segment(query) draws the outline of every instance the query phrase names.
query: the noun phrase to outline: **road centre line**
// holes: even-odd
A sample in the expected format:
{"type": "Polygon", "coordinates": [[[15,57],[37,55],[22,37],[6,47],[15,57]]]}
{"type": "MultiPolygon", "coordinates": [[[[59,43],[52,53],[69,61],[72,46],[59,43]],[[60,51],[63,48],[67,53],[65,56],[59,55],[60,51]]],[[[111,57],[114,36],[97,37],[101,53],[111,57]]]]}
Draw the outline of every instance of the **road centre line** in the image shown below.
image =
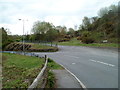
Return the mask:
{"type": "Polygon", "coordinates": [[[73,63],[71,64],[75,64],[77,63],[73,63]]]}
{"type": "Polygon", "coordinates": [[[90,60],[90,61],[103,64],[109,66],[114,67],[115,65],[103,62],[91,59],[90,60]]]}
{"type": "Polygon", "coordinates": [[[63,55],[66,56],[67,56],[75,58],[79,58],[79,57],[67,55],[63,55]]]}

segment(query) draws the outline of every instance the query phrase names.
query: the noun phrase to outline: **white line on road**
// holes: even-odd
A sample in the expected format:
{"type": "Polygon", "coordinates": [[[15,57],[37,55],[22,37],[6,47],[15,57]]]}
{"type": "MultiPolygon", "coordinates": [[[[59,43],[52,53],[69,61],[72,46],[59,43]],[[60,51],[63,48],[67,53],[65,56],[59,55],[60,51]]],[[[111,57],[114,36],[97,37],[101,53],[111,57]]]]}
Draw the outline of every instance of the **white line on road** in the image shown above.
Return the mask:
{"type": "Polygon", "coordinates": [[[63,68],[69,72],[79,83],[80,85],[83,89],[84,90],[88,90],[84,84],[79,80],[81,79],[78,79],[76,75],[75,75],[70,71],[61,64],[60,64],[63,68]]]}
{"type": "Polygon", "coordinates": [[[75,58],[79,58],[79,57],[67,55],[63,55],[66,56],[67,56],[75,58]]]}
{"type": "Polygon", "coordinates": [[[91,59],[90,60],[90,61],[103,64],[109,66],[114,67],[115,65],[103,62],[91,59]]]}
{"type": "Polygon", "coordinates": [[[75,64],[77,63],[73,63],[71,64],[75,64]]]}

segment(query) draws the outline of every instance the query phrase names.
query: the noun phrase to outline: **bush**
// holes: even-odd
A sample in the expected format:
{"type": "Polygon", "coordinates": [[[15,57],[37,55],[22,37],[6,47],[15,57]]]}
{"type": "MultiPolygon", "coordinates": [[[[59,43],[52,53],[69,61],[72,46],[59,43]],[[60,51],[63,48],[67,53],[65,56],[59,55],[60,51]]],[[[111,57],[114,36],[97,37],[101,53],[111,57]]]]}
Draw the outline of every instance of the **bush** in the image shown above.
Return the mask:
{"type": "Polygon", "coordinates": [[[16,42],[20,42],[21,40],[20,39],[16,39],[16,42]]]}
{"type": "Polygon", "coordinates": [[[55,77],[53,73],[54,72],[48,71],[48,73],[47,84],[47,88],[54,88],[55,86],[55,77]]]}
{"type": "Polygon", "coordinates": [[[116,38],[108,38],[108,42],[111,43],[118,43],[118,40],[120,39],[116,38]]]}
{"type": "Polygon", "coordinates": [[[15,41],[9,39],[7,41],[6,39],[3,43],[2,41],[2,49],[4,50],[6,46],[15,41]]]}
{"type": "Polygon", "coordinates": [[[35,49],[31,48],[27,50],[29,51],[32,52],[54,52],[58,51],[58,48],[56,46],[55,48],[47,49],[35,49]]]}
{"type": "Polygon", "coordinates": [[[96,41],[89,37],[84,37],[83,39],[82,37],[82,42],[87,44],[92,43],[94,43],[96,41]]]}
{"type": "Polygon", "coordinates": [[[91,36],[91,32],[87,31],[84,31],[81,36],[83,39],[83,37],[87,37],[91,36]]]}
{"type": "Polygon", "coordinates": [[[70,39],[66,38],[64,38],[60,40],[57,42],[61,42],[70,41],[70,39]]]}
{"type": "Polygon", "coordinates": [[[49,58],[48,59],[49,64],[50,63],[55,62],[49,58]]]}
{"type": "Polygon", "coordinates": [[[79,35],[77,38],[77,40],[81,40],[82,39],[79,35]]]}
{"type": "Polygon", "coordinates": [[[92,35],[92,33],[88,31],[84,31],[82,34],[81,38],[80,38],[82,42],[87,44],[92,43],[96,42],[95,41],[91,35],[92,35]]]}

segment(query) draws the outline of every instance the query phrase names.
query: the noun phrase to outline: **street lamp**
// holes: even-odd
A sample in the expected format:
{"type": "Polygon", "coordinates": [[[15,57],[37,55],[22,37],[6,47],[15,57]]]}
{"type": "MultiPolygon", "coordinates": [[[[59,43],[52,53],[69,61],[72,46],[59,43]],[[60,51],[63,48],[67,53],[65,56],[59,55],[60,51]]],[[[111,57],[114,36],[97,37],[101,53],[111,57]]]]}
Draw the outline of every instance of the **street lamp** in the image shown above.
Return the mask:
{"type": "MultiPolygon", "coordinates": [[[[18,19],[23,22],[23,53],[25,56],[24,48],[25,50],[25,46],[24,43],[25,43],[24,40],[24,24],[25,20],[23,19],[18,19]]],[[[27,21],[27,20],[26,19],[26,21],[27,21]]]]}

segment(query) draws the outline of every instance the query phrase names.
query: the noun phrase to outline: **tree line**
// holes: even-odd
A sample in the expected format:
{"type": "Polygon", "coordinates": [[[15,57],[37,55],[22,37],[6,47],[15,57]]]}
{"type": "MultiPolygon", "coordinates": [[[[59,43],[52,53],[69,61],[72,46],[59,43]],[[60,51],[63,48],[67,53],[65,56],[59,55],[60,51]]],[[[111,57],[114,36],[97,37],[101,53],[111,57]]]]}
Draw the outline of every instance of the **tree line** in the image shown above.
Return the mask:
{"type": "Polygon", "coordinates": [[[118,24],[118,5],[112,5],[108,7],[101,8],[98,13],[98,16],[93,17],[89,18],[88,17],[84,17],[81,25],[80,26],[78,31],[81,37],[80,39],[84,42],[93,43],[93,42],[98,43],[102,42],[103,40],[107,40],[108,43],[117,43],[118,41],[118,29],[119,31],[118,24]]]}
{"type": "Polygon", "coordinates": [[[37,41],[41,42],[44,41],[50,42],[62,40],[61,39],[68,35],[70,36],[68,37],[70,37],[74,36],[74,32],[75,32],[73,28],[69,28],[69,31],[67,31],[67,27],[65,26],[55,26],[51,23],[43,21],[36,21],[33,26],[32,31],[31,29],[32,34],[31,35],[27,35],[25,36],[25,40],[28,40],[32,42],[37,41]]]}
{"type": "Polygon", "coordinates": [[[110,5],[109,7],[105,7],[100,9],[98,12],[98,16],[95,16],[90,18],[86,16],[83,18],[82,23],[83,24],[79,25],[79,29],[77,30],[75,30],[72,28],[67,29],[65,26],[57,26],[55,27],[52,23],[46,22],[43,21],[43,22],[38,21],[34,23],[32,30],[32,34],[33,33],[30,37],[30,40],[50,41],[60,41],[62,39],[63,41],[67,41],[69,40],[68,38],[77,37],[78,37],[78,40],[80,40],[85,43],[99,43],[103,41],[103,40],[107,40],[110,43],[117,43],[117,39],[118,35],[117,33],[118,29],[118,5],[110,5]],[[65,39],[65,37],[68,37],[66,40],[65,39]]]}
{"type": "Polygon", "coordinates": [[[68,28],[68,30],[66,26],[55,26],[51,23],[43,21],[36,21],[33,26],[31,32],[31,34],[26,35],[25,34],[23,39],[23,37],[23,36],[17,35],[11,36],[13,35],[8,35],[6,30],[3,28],[0,29],[1,31],[2,29],[2,34],[3,40],[2,38],[3,45],[2,45],[3,47],[7,45],[9,43],[15,41],[22,41],[24,39],[24,40],[32,42],[36,42],[35,41],[39,42],[48,41],[46,42],[61,41],[69,41],[71,38],[76,37],[76,38],[84,43],[100,43],[104,40],[106,40],[110,43],[116,43],[118,42],[119,30],[118,14],[119,12],[118,7],[119,9],[118,5],[110,5],[109,7],[105,7],[100,9],[98,12],[98,16],[95,16],[90,18],[86,16],[83,18],[82,23],[83,24],[79,25],[79,29],[77,30],[72,29],[74,28],[68,28]],[[14,41],[14,37],[16,38],[14,41]],[[4,40],[5,39],[7,40],[4,40]]]}

